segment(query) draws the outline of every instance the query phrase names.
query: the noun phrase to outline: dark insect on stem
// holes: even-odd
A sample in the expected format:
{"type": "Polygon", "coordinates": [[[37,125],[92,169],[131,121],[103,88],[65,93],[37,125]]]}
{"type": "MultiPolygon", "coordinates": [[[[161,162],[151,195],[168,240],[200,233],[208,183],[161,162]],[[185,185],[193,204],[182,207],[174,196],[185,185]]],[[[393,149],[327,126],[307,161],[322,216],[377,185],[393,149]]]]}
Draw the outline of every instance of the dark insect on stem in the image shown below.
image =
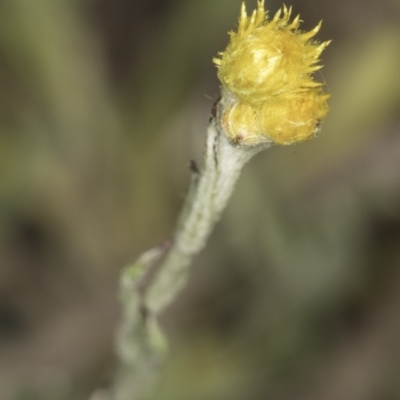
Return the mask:
{"type": "Polygon", "coordinates": [[[188,166],[191,171],[197,174],[199,173],[199,169],[196,162],[194,160],[190,160],[188,166]]]}
{"type": "Polygon", "coordinates": [[[217,115],[217,110],[218,104],[221,99],[221,97],[217,97],[219,98],[213,103],[211,110],[211,115],[209,121],[210,123],[214,117],[215,119],[217,115]]]}
{"type": "Polygon", "coordinates": [[[244,138],[243,135],[239,134],[235,136],[232,140],[232,144],[236,145],[240,145],[242,142],[244,138]]]}

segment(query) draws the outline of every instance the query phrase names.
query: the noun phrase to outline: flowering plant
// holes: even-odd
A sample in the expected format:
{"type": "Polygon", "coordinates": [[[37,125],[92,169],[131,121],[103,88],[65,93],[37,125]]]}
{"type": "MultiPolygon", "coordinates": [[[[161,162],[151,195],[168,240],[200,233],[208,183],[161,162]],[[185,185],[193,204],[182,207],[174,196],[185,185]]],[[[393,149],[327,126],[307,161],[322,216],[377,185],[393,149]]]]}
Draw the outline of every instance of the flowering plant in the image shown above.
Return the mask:
{"type": "Polygon", "coordinates": [[[168,343],[158,325],[158,316],[174,300],[186,283],[192,259],[204,246],[227,203],[244,166],[254,155],[273,144],[289,144],[313,138],[320,128],[320,121],[327,115],[328,107],[326,101],[329,97],[321,88],[322,84],[315,81],[312,74],[322,67],[318,64],[320,55],[330,42],[317,43],[313,38],[321,27],[321,22],[309,32],[299,31],[300,16],[290,22],[291,8],[284,7],[269,21],[262,0],[249,18],[243,3],[237,32],[230,32],[230,41],[225,51],[220,53],[213,61],[218,66],[218,76],[222,85],[220,99],[214,104],[207,132],[204,161],[201,169],[192,161],[191,168],[193,174],[192,183],[176,230],[172,240],[147,252],[125,271],[121,280],[121,296],[124,303],[123,318],[119,334],[118,345],[119,354],[124,366],[116,396],[117,400],[131,399],[132,393],[141,396],[150,386],[159,362],[164,356],[168,343]]]}

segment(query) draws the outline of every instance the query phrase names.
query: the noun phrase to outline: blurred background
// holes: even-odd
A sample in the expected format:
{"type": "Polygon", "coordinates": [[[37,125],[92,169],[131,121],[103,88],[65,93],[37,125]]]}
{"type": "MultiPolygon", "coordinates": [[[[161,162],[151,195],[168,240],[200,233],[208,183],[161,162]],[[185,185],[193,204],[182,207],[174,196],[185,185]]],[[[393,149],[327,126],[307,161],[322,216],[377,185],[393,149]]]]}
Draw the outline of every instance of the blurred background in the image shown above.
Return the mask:
{"type": "MultiPolygon", "coordinates": [[[[112,381],[115,372],[114,333],[119,320],[118,277],[122,268],[140,254],[171,235],[189,183],[188,159],[201,160],[205,131],[213,101],[218,97],[219,85],[211,58],[227,45],[227,31],[236,28],[241,0],[63,0],[9,1],[0,1],[0,400],[72,400],[95,399],[112,381]]],[[[400,391],[400,0],[292,0],[294,15],[301,14],[305,31],[324,21],[318,40],[334,39],[322,57],[325,67],[318,79],[327,81],[326,91],[331,92],[330,109],[319,138],[296,146],[272,148],[256,157],[246,168],[229,205],[206,250],[196,260],[188,286],[162,319],[172,343],[171,355],[152,398],[159,400],[337,400],[399,400],[400,391]]],[[[283,4],[270,0],[266,4],[272,15],[283,4]]],[[[256,1],[248,0],[248,10],[255,9],[256,1]]]]}

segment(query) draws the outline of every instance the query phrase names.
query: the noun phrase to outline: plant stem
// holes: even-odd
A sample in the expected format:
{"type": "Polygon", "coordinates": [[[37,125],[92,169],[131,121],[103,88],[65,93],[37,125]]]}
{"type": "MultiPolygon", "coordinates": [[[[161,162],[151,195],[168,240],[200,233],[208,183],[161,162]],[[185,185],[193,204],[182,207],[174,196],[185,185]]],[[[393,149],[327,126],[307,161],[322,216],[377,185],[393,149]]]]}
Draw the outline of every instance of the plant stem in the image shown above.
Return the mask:
{"type": "Polygon", "coordinates": [[[147,291],[145,299],[145,304],[149,311],[157,315],[174,300],[186,283],[191,263],[193,257],[205,247],[207,240],[228,202],[243,167],[250,158],[265,147],[260,146],[254,147],[239,147],[231,144],[213,119],[208,127],[205,154],[204,165],[199,177],[195,179],[190,191],[174,237],[173,244],[158,272],[147,291]]]}
{"type": "Polygon", "coordinates": [[[213,116],[208,127],[203,166],[200,172],[194,168],[191,186],[183,208],[171,246],[159,246],[143,254],[134,265],[127,268],[121,279],[121,296],[123,304],[123,314],[117,342],[119,356],[124,365],[120,373],[120,378],[115,388],[117,400],[128,400],[139,398],[152,387],[159,362],[163,360],[168,344],[158,325],[158,317],[166,307],[174,301],[187,282],[191,264],[193,257],[205,247],[208,238],[227,204],[244,165],[256,154],[270,145],[240,146],[232,144],[227,138],[218,122],[218,116],[213,116]]]}

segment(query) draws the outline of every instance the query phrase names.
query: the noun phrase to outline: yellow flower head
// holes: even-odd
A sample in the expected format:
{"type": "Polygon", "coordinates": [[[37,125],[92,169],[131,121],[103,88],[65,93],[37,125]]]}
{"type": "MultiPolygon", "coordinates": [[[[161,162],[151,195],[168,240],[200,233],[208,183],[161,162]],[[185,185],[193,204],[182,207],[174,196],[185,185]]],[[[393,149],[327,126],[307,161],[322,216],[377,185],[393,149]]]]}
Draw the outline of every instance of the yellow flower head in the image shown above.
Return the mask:
{"type": "Polygon", "coordinates": [[[320,29],[321,23],[309,32],[302,32],[298,29],[300,22],[299,15],[290,23],[291,9],[285,6],[275,14],[272,20],[268,20],[267,13],[264,9],[264,0],[261,0],[250,18],[248,16],[243,2],[237,32],[230,32],[230,42],[226,50],[213,60],[218,68],[218,76],[222,84],[224,103],[221,123],[227,135],[232,142],[245,145],[252,145],[267,141],[282,144],[288,144],[309,139],[317,132],[321,119],[325,117],[328,110],[326,101],[329,96],[324,94],[321,88],[322,84],[313,80],[312,73],[323,67],[318,64],[320,54],[330,42],[318,43],[312,39],[320,29]]]}

